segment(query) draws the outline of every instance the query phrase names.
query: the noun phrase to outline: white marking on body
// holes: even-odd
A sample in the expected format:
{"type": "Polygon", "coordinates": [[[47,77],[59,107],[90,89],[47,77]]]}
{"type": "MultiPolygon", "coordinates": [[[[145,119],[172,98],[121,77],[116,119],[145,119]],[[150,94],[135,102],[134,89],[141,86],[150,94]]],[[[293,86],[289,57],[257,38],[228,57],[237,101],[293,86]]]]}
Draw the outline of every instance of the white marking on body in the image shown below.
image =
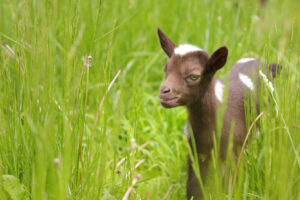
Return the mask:
{"type": "Polygon", "coordinates": [[[215,84],[215,95],[218,101],[221,102],[223,101],[223,92],[224,86],[222,82],[218,80],[217,80],[215,84]]]}
{"type": "Polygon", "coordinates": [[[239,78],[243,84],[249,88],[251,90],[255,89],[254,88],[253,82],[252,81],[247,75],[240,73],[239,74],[239,78]]]}
{"type": "Polygon", "coordinates": [[[237,63],[245,63],[256,60],[255,58],[243,58],[239,60],[238,59],[237,63]]]}
{"type": "Polygon", "coordinates": [[[174,53],[177,55],[184,55],[188,53],[199,51],[203,51],[204,50],[194,45],[188,44],[183,44],[181,45],[180,45],[174,49],[174,53]]]}

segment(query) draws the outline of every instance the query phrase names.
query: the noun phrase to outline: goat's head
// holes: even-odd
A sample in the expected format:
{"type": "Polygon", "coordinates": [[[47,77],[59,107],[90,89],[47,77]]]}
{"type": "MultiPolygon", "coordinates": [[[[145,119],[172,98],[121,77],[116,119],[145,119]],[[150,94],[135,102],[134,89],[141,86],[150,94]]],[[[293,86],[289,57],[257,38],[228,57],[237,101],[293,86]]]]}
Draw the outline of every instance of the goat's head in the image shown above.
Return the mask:
{"type": "Polygon", "coordinates": [[[210,83],[216,71],[223,67],[225,64],[227,59],[228,51],[225,46],[221,47],[210,56],[203,50],[195,46],[186,44],[177,46],[158,28],[158,34],[161,46],[169,58],[164,67],[165,75],[166,80],[161,87],[159,96],[161,100],[161,104],[167,108],[190,105],[199,99],[203,93],[207,90],[210,83]]]}

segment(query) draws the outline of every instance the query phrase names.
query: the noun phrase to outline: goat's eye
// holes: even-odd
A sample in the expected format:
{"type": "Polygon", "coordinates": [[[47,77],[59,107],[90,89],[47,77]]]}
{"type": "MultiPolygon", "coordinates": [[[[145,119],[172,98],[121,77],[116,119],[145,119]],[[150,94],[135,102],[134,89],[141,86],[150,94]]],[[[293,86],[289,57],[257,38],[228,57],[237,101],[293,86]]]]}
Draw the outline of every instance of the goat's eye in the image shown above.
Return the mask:
{"type": "Polygon", "coordinates": [[[194,81],[198,79],[200,76],[198,75],[192,74],[188,76],[188,78],[194,81]]]}

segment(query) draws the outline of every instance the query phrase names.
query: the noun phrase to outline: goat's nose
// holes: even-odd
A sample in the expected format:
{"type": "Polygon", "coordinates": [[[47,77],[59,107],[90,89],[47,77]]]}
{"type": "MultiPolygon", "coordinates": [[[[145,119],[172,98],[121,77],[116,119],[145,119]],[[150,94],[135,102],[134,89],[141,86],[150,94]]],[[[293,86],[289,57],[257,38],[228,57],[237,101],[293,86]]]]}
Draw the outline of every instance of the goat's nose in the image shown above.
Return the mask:
{"type": "Polygon", "coordinates": [[[170,92],[171,91],[170,88],[166,87],[165,87],[161,89],[161,92],[164,94],[166,94],[170,92]]]}

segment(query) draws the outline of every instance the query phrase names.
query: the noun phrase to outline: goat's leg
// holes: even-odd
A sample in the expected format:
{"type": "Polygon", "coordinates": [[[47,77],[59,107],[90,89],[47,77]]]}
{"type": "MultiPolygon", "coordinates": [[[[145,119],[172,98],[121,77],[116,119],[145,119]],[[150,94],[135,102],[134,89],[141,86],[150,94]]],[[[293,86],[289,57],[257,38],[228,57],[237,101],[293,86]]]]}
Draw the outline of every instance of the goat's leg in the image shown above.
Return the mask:
{"type": "MultiPolygon", "coordinates": [[[[192,162],[189,156],[188,158],[188,172],[187,189],[187,198],[188,200],[192,199],[195,200],[199,200],[203,199],[203,197],[201,189],[200,184],[194,172],[194,170],[192,166],[192,162]]],[[[207,158],[203,161],[201,161],[199,160],[200,175],[203,183],[204,183],[208,168],[209,159],[207,158]]]]}

